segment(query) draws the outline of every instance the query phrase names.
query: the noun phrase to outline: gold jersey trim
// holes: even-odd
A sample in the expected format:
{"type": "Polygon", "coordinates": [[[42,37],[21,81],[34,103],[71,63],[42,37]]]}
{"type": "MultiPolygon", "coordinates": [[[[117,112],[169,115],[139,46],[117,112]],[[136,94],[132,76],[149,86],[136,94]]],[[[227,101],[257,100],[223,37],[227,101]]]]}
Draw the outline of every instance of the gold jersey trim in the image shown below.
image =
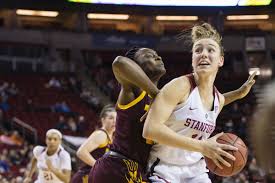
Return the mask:
{"type": "Polygon", "coordinates": [[[146,93],[144,90],[138,97],[128,104],[125,105],[117,104],[118,108],[122,109],[123,110],[128,109],[133,106],[137,104],[139,102],[145,97],[146,93]]]}

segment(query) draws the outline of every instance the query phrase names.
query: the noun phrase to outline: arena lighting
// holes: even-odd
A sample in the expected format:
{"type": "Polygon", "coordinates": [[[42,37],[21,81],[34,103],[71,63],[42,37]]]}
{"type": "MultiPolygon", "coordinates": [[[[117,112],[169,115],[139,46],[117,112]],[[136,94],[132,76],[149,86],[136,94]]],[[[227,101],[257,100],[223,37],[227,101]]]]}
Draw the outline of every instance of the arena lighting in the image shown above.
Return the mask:
{"type": "Polygon", "coordinates": [[[230,15],[226,17],[228,21],[229,20],[264,20],[269,19],[269,15],[230,15]]]}
{"type": "Polygon", "coordinates": [[[84,3],[103,4],[126,5],[134,5],[153,6],[260,6],[272,4],[271,3],[272,0],[167,0],[155,0],[151,1],[147,0],[66,0],[70,2],[80,3],[84,3]]]}
{"type": "Polygon", "coordinates": [[[103,14],[89,13],[87,16],[87,18],[92,19],[102,19],[117,20],[125,20],[129,19],[129,15],[125,14],[103,14]]]}
{"type": "Polygon", "coordinates": [[[241,6],[257,6],[270,5],[272,1],[273,0],[239,0],[238,5],[241,6]]]}
{"type": "Polygon", "coordinates": [[[59,13],[55,11],[39,11],[31,10],[21,9],[17,9],[16,12],[17,15],[33,16],[37,16],[50,17],[54,17],[58,16],[59,13]]]}
{"type": "Polygon", "coordinates": [[[156,20],[163,21],[194,21],[198,20],[198,16],[156,16],[156,20]]]}
{"type": "Polygon", "coordinates": [[[252,68],[249,68],[249,75],[252,75],[256,70],[256,75],[260,75],[260,68],[256,67],[252,68]]]}

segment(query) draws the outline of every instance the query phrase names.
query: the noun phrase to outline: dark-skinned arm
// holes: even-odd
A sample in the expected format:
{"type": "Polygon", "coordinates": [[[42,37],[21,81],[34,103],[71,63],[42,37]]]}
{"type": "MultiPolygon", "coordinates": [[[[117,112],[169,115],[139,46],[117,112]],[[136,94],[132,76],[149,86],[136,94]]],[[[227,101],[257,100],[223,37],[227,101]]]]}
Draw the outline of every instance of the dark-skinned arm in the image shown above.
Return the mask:
{"type": "Polygon", "coordinates": [[[141,68],[141,67],[132,60],[126,57],[121,56],[117,56],[113,62],[112,66],[113,72],[115,76],[119,83],[123,86],[134,86],[140,88],[145,91],[151,96],[154,98],[159,92],[159,90],[157,87],[149,78],[141,68]]]}

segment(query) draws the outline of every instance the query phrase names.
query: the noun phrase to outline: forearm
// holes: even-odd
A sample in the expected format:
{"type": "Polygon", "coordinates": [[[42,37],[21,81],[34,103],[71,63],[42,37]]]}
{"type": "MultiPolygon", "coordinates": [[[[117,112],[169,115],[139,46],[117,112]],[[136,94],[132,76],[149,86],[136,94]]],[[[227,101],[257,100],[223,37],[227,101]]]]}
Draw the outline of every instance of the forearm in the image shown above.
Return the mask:
{"type": "Polygon", "coordinates": [[[239,89],[225,93],[223,95],[225,99],[224,105],[226,105],[235,101],[239,99],[243,98],[243,96],[240,87],[239,89]]]}
{"type": "Polygon", "coordinates": [[[36,169],[36,167],[37,161],[34,157],[31,162],[31,168],[28,175],[27,176],[27,177],[32,178],[33,175],[36,169]]]}
{"type": "Polygon", "coordinates": [[[128,58],[119,56],[121,57],[117,57],[115,61],[113,63],[113,70],[116,76],[123,80],[124,80],[133,85],[139,88],[141,88],[153,97],[155,97],[158,93],[159,91],[157,87],[149,78],[145,73],[140,67],[140,66],[135,63],[135,62],[128,58]]]}
{"type": "Polygon", "coordinates": [[[157,125],[147,126],[145,130],[145,127],[143,131],[143,136],[148,139],[152,140],[161,144],[162,144],[179,148],[186,150],[200,152],[204,151],[203,150],[203,145],[201,142],[203,141],[201,141],[184,136],[180,135],[176,133],[164,124],[159,124],[157,125]]]}
{"type": "Polygon", "coordinates": [[[85,151],[86,152],[82,151],[81,152],[77,152],[77,157],[80,159],[86,164],[90,166],[94,166],[94,165],[96,161],[91,155],[89,152],[85,151]]]}

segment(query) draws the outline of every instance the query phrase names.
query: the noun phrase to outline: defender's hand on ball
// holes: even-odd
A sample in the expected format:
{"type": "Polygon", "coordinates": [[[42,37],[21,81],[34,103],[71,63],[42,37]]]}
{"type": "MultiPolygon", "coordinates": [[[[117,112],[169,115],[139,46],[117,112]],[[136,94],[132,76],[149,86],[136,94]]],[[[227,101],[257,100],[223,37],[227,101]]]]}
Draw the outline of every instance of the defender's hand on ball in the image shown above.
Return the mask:
{"type": "Polygon", "coordinates": [[[217,140],[220,137],[225,133],[222,132],[204,141],[204,146],[202,154],[207,157],[213,160],[213,161],[220,169],[224,169],[223,168],[222,164],[228,167],[232,167],[230,166],[232,165],[223,158],[225,157],[231,160],[235,161],[235,157],[226,151],[227,150],[239,151],[237,150],[239,149],[231,145],[218,143],[217,140]]]}

